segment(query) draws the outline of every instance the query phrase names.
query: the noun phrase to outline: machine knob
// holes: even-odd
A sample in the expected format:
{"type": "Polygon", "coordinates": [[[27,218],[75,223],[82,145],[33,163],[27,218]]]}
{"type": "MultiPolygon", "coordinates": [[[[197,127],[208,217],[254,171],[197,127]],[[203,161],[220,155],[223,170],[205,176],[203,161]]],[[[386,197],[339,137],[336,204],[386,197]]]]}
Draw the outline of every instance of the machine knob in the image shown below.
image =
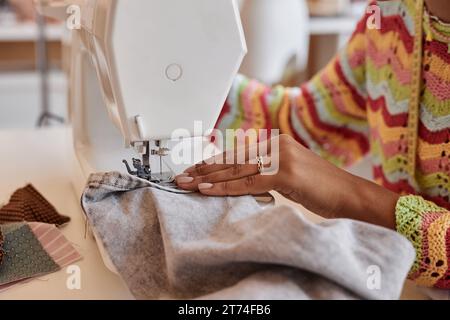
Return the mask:
{"type": "Polygon", "coordinates": [[[178,64],[174,63],[167,66],[165,72],[167,79],[168,79],[175,82],[176,81],[177,81],[181,78],[183,74],[183,70],[181,66],[178,64]]]}

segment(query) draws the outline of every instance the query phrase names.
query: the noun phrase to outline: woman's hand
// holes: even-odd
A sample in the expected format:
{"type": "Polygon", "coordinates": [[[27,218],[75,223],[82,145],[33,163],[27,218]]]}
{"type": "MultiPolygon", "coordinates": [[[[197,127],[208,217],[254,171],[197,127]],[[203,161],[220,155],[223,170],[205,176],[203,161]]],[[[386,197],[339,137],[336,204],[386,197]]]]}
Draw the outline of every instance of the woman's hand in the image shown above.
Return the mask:
{"type": "Polygon", "coordinates": [[[226,152],[220,156],[209,159],[186,170],[184,174],[178,176],[176,180],[179,187],[186,190],[197,190],[207,196],[225,196],[258,195],[274,190],[278,192],[287,198],[301,204],[308,209],[326,218],[352,218],[380,225],[391,228],[395,228],[395,206],[399,196],[373,183],[350,174],[316,155],[287,135],[282,135],[264,143],[226,152]],[[263,157],[266,169],[260,174],[256,160],[253,156],[256,149],[263,157]],[[265,173],[268,166],[272,167],[275,159],[279,159],[278,170],[265,173]],[[245,163],[237,162],[239,154],[245,159],[245,163]],[[276,142],[280,148],[274,148],[276,142]]]}

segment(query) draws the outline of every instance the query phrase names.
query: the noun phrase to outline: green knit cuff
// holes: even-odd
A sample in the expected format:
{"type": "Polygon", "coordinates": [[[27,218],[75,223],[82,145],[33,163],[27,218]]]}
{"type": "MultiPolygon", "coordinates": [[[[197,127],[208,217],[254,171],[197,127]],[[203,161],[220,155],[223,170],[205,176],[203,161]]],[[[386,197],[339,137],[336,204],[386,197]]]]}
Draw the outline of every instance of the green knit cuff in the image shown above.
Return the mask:
{"type": "Polygon", "coordinates": [[[435,204],[422,198],[423,197],[410,195],[408,196],[404,196],[399,199],[396,206],[396,227],[397,231],[408,239],[413,245],[416,251],[416,259],[410,272],[416,272],[419,268],[419,264],[422,259],[422,239],[423,235],[422,228],[423,219],[425,215],[431,212],[439,212],[443,210],[435,204]]]}

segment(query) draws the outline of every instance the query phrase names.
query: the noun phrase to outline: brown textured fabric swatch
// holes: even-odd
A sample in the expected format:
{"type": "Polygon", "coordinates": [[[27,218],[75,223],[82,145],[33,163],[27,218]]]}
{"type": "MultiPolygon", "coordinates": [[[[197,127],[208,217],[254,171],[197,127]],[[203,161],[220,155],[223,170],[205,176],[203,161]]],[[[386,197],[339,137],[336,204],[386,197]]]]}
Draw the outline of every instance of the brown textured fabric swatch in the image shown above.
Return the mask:
{"type": "Polygon", "coordinates": [[[60,226],[69,222],[70,218],[59,214],[56,210],[32,185],[28,185],[25,187],[17,190],[11,197],[9,203],[0,209],[0,224],[25,221],[30,222],[39,222],[53,224],[60,226]]]}
{"type": "Polygon", "coordinates": [[[0,266],[1,264],[3,259],[4,253],[3,246],[4,242],[4,238],[1,229],[0,232],[0,266]]]}

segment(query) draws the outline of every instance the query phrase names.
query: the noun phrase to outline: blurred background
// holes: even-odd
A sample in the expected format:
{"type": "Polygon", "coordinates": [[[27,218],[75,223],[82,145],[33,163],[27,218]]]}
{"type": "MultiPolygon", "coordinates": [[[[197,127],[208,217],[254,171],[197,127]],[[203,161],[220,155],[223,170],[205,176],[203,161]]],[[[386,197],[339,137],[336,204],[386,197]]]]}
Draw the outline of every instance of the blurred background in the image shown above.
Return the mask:
{"type": "MultiPolygon", "coordinates": [[[[239,0],[242,18],[249,49],[249,53],[242,66],[241,72],[269,84],[282,83],[288,85],[298,84],[308,79],[316,72],[321,69],[347,40],[365,9],[366,0],[239,0]]],[[[66,46],[70,36],[64,25],[54,21],[44,20],[35,13],[31,0],[0,0],[0,129],[26,129],[41,126],[54,126],[63,124],[67,117],[67,81],[65,75],[67,56],[66,46]]]]}

